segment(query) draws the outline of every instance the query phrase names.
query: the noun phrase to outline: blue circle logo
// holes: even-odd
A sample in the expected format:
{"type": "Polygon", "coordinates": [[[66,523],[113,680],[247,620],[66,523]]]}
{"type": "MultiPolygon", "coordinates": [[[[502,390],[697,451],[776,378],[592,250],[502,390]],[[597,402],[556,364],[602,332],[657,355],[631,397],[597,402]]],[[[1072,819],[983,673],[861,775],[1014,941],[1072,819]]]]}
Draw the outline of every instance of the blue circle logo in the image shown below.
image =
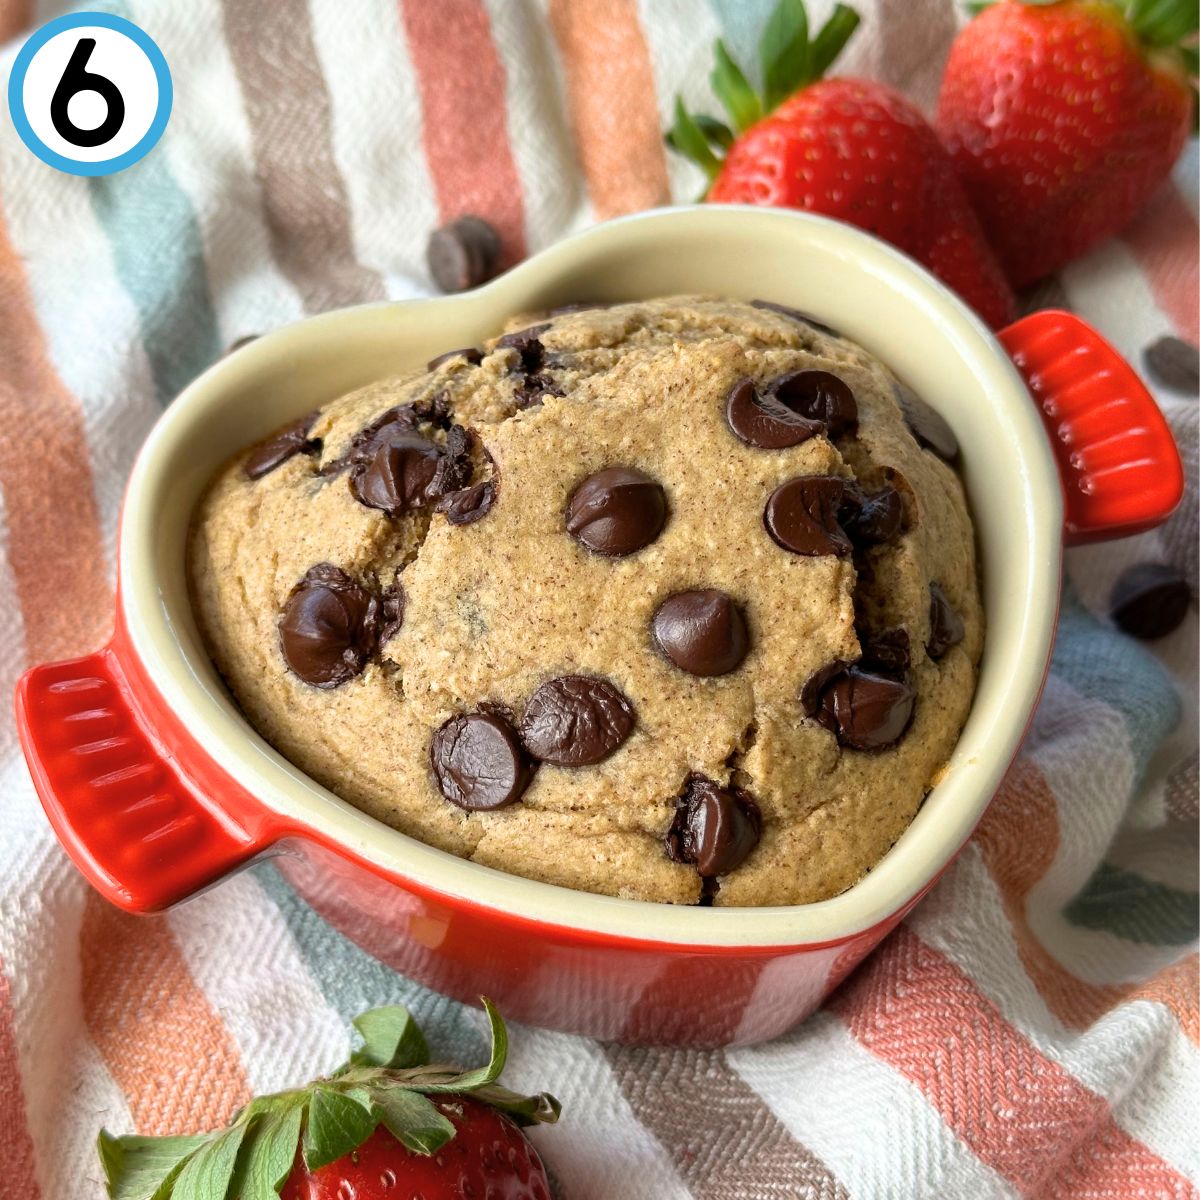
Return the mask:
{"type": "Polygon", "coordinates": [[[9,80],[8,96],[10,116],[22,141],[40,160],[61,171],[83,177],[113,174],[141,160],[159,140],[170,116],[173,94],[170,72],[160,48],[142,29],[123,17],[97,12],[81,12],[56,18],[37,30],[20,49],[9,80]]]}

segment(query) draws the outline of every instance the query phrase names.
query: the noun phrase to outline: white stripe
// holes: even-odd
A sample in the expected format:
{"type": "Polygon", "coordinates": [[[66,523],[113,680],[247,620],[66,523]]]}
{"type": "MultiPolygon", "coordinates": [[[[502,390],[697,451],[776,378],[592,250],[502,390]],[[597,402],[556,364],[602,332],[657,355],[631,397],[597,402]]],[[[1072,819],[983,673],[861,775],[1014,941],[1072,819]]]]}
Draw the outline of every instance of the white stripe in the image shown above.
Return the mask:
{"type": "Polygon", "coordinates": [[[408,55],[398,0],[360,0],[353,19],[348,19],[344,0],[310,0],[314,39],[330,97],[334,156],[346,187],[356,258],[384,278],[389,296],[404,298],[430,292],[424,260],[427,235],[438,225],[438,210],[422,147],[422,114],[415,72],[408,55]]]}
{"type": "Polygon", "coordinates": [[[244,872],[170,913],[169,919],[193,979],[220,1016],[238,1046],[252,1092],[260,1095],[303,1083],[336,1068],[348,1058],[351,1031],[328,1004],[314,982],[279,911],[253,877],[244,872]]]}
{"type": "Polygon", "coordinates": [[[761,1098],[795,1137],[826,1164],[853,1197],[894,1197],[941,1196],[993,1200],[1015,1196],[1016,1192],[956,1136],[915,1086],[858,1044],[839,1019],[820,1012],[789,1036],[762,1046],[727,1050],[726,1061],[761,1098]]]}

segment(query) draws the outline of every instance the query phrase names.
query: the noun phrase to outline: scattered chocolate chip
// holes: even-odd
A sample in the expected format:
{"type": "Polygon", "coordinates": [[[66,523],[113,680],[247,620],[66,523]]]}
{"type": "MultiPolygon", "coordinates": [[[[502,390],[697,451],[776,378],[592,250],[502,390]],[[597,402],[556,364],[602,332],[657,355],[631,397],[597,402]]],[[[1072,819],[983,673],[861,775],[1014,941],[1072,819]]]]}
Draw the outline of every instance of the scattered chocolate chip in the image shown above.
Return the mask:
{"type": "Polygon", "coordinates": [[[898,741],[908,728],[915,706],[916,694],[910,683],[852,666],[834,677],[822,691],[817,717],[821,724],[835,733],[840,744],[857,750],[872,751],[885,749],[898,741]]]}
{"type": "Polygon", "coordinates": [[[901,530],[904,514],[903,506],[899,493],[892,487],[886,486],[876,493],[867,495],[856,485],[848,482],[838,512],[838,521],[854,545],[861,548],[884,544],[894,539],[901,530]]]}
{"type": "Polygon", "coordinates": [[[747,378],[737,380],[730,391],[726,405],[726,419],[730,429],[740,440],[756,448],[779,449],[798,445],[823,432],[824,427],[820,422],[800,416],[769,394],[759,396],[753,380],[747,378]]]}
{"type": "Polygon", "coordinates": [[[800,323],[813,327],[829,336],[838,338],[842,336],[838,331],[816,319],[803,311],[770,301],[758,299],[750,301],[752,307],[776,312],[800,323]]]}
{"type": "Polygon", "coordinates": [[[501,246],[499,234],[487,221],[477,216],[466,215],[436,230],[430,235],[427,245],[427,262],[434,281],[443,292],[460,292],[484,283],[497,273],[501,246]]]}
{"type": "Polygon", "coordinates": [[[532,777],[533,771],[513,729],[503,717],[495,713],[476,712],[456,715],[447,720],[434,734],[430,746],[430,761],[439,790],[446,799],[460,808],[470,811],[488,811],[501,808],[520,799],[532,777]]]}
{"type": "Polygon", "coordinates": [[[848,554],[853,547],[838,522],[837,515],[846,482],[839,476],[810,476],[791,479],[778,487],[768,500],[764,513],[764,523],[770,535],[781,547],[794,553],[811,556],[848,554]]]}
{"type": "Polygon", "coordinates": [[[449,429],[452,423],[452,416],[448,394],[443,390],[411,404],[411,410],[415,418],[429,423],[435,427],[444,430],[449,429]]]}
{"type": "Polygon", "coordinates": [[[480,349],[473,347],[466,347],[445,352],[428,361],[426,370],[432,372],[445,363],[460,359],[464,360],[470,365],[479,365],[482,361],[483,355],[480,349]]]}
{"type": "Polygon", "coordinates": [[[959,445],[956,437],[946,419],[905,385],[897,382],[894,394],[900,406],[907,425],[919,445],[930,450],[948,463],[953,463],[959,455],[959,445]]]}
{"type": "Polygon", "coordinates": [[[628,737],[634,728],[635,714],[631,702],[609,681],[593,677],[571,675],[549,680],[536,690],[525,708],[520,728],[523,743],[534,759],[565,767],[577,767],[599,763],[611,755],[628,737]]]}
{"type": "MultiPolygon", "coordinates": [[[[414,405],[403,405],[387,410],[353,435],[345,452],[338,458],[327,463],[320,471],[324,475],[335,474],[349,467],[362,466],[370,462],[380,446],[389,440],[408,432],[415,432],[422,416],[414,405]]],[[[436,403],[435,399],[428,402],[431,406],[436,403]]]]}
{"type": "Polygon", "coordinates": [[[393,517],[424,506],[430,497],[430,491],[443,456],[437,445],[419,434],[406,432],[399,428],[380,440],[370,461],[357,463],[351,470],[350,489],[356,499],[366,506],[378,509],[393,517]]]}
{"type": "Polygon", "coordinates": [[[749,636],[742,611],[729,595],[717,589],[703,589],[678,593],[668,598],[655,612],[652,623],[653,635],[658,648],[676,666],[689,674],[706,677],[724,675],[736,669],[744,659],[749,647],[749,636]]]}
{"type": "Polygon", "coordinates": [[[1164,563],[1143,563],[1128,568],[1117,579],[1111,598],[1111,615],[1116,624],[1126,633],[1143,640],[1152,640],[1165,636],[1175,630],[1184,620],[1191,601],[1191,589],[1186,579],[1174,566],[1164,563]]]}
{"type": "Polygon", "coordinates": [[[473,438],[469,430],[462,426],[453,425],[448,431],[435,472],[426,493],[429,498],[436,498],[463,490],[470,484],[473,470],[470,454],[473,438]]]}
{"type": "Polygon", "coordinates": [[[910,638],[906,629],[899,627],[871,635],[860,635],[860,658],[857,665],[862,669],[875,673],[904,677],[911,667],[911,653],[910,638]]]}
{"type": "Polygon", "coordinates": [[[380,607],[376,597],[333,564],[321,563],[311,568],[288,596],[279,625],[280,647],[290,668],[303,682],[325,689],[337,687],[360,673],[376,647],[379,628],[380,607]]]}
{"type": "Polygon", "coordinates": [[[255,448],[245,462],[243,469],[246,477],[253,481],[269,473],[297,454],[313,454],[320,451],[322,442],[318,439],[309,439],[308,433],[318,416],[319,412],[312,412],[287,425],[255,448]]]}
{"type": "Polygon", "coordinates": [[[637,469],[624,467],[611,467],[590,475],[576,488],[569,501],[566,517],[566,530],[575,539],[594,552],[609,557],[623,557],[641,549],[655,540],[663,528],[667,514],[666,496],[661,484],[637,469]]]}
{"type": "Polygon", "coordinates": [[[723,786],[701,774],[691,774],[688,779],[665,841],[666,852],[673,862],[695,864],[699,874],[707,879],[730,873],[745,861],[760,839],[762,823],[760,811],[749,793],[733,785],[723,786]]]}
{"type": "Polygon", "coordinates": [[[406,593],[398,577],[381,595],[381,623],[378,639],[380,645],[384,644],[402,627],[406,605],[406,593]]]}
{"type": "Polygon", "coordinates": [[[801,687],[800,697],[801,708],[805,715],[811,717],[816,714],[820,705],[821,694],[829,681],[847,668],[850,664],[841,660],[833,660],[812,673],[801,687]]]}
{"type": "Polygon", "coordinates": [[[857,428],[857,405],[853,392],[844,380],[829,372],[817,370],[802,370],[788,373],[772,381],[767,390],[772,397],[787,408],[805,418],[820,422],[831,440],[853,433],[857,428]]]}
{"type": "Polygon", "coordinates": [[[495,484],[491,481],[483,481],[465,489],[444,495],[437,503],[436,511],[443,513],[450,524],[458,526],[474,523],[487,515],[494,503],[496,493],[495,484]]]}
{"type": "Polygon", "coordinates": [[[965,628],[961,617],[951,604],[941,587],[936,584],[930,584],[930,634],[926,649],[931,659],[939,660],[953,646],[961,642],[965,634],[965,628]]]}
{"type": "Polygon", "coordinates": [[[528,409],[542,404],[547,396],[560,396],[564,394],[561,385],[551,376],[544,372],[538,372],[531,375],[526,375],[516,387],[513,394],[514,401],[521,410],[528,409]]]}
{"type": "Polygon", "coordinates": [[[548,322],[531,326],[502,335],[495,344],[495,349],[515,349],[520,357],[520,368],[527,373],[536,372],[543,364],[545,352],[539,336],[549,328],[548,322]]]}
{"type": "Polygon", "coordinates": [[[1182,393],[1195,394],[1200,387],[1200,348],[1175,336],[1163,336],[1144,349],[1143,356],[1147,370],[1155,381],[1168,388],[1182,393]]]}

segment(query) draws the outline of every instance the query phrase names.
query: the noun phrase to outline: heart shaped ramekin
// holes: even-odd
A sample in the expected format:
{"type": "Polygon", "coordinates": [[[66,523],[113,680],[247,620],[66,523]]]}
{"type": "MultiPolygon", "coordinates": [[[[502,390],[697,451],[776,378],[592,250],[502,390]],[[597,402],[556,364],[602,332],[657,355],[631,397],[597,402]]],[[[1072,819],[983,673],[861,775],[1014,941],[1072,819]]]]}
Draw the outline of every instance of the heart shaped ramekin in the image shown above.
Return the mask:
{"type": "Polygon", "coordinates": [[[487,994],[513,1019],[623,1041],[715,1045],[769,1039],[805,1017],[926,893],[970,836],[1014,756],[1043,684],[1054,634],[1064,542],[1120,536],[1165,520],[1183,492],[1180,460],[1162,415],[1132,371],[1093,331],[1066,313],[1038,313],[993,336],[952,293],[906,256],[852,227],[796,212],[717,206],[656,211],[598,226],[548,249],[482,289],[457,297],[366,306],[320,315],[268,334],[214,365],[172,404],[148,438],[129,481],[119,534],[119,587],[114,638],[94,655],[33,668],[18,684],[17,713],[22,744],[46,813],[78,868],[105,897],[132,912],[161,911],[267,854],[317,910],[347,935],[404,974],[464,1000],[487,994]],[[494,871],[431,848],[369,818],[306,777],[257,736],[234,705],[205,653],[189,605],[184,563],[189,516],[207,481],[227,457],[293,417],[366,382],[416,366],[449,347],[479,343],[512,314],[582,300],[624,300],[686,292],[765,298],[809,311],[873,351],[950,420],[962,446],[965,482],[976,519],[988,630],[975,703],[950,764],[910,827],[878,866],[845,894],[811,905],[753,909],[673,907],[580,893],[494,871]]]}

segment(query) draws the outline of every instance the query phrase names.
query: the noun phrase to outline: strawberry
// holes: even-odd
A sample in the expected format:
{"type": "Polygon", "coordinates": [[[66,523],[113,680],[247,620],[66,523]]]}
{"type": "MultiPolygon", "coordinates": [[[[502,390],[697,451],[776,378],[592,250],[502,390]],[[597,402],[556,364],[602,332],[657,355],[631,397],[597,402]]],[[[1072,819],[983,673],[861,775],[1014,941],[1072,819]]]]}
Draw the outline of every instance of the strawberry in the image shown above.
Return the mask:
{"type": "Polygon", "coordinates": [[[561,1106],[550,1094],[525,1097],[496,1084],[507,1055],[507,1033],[493,1006],[484,999],[493,1039],[489,1065],[469,1072],[430,1062],[425,1038],[405,1008],[396,1006],[369,1011],[353,1022],[365,1043],[340,1070],[303,1088],[257,1098],[239,1112],[227,1129],[204,1135],[158,1138],[99,1134],[99,1151],[111,1200],[355,1200],[462,1200],[465,1196],[503,1200],[550,1200],[545,1167],[520,1127],[557,1120],[561,1106]]]}
{"type": "Polygon", "coordinates": [[[970,197],[1013,285],[1020,287],[1051,274],[1125,226],[1169,175],[1187,139],[1196,100],[1188,79],[1196,73],[1195,35],[1199,18],[1195,0],[1066,0],[1050,3],[1003,1],[988,6],[960,32],[950,50],[935,121],[970,197]]]}
{"type": "Polygon", "coordinates": [[[719,40],[711,85],[731,116],[732,127],[707,116],[692,116],[678,99],[668,143],[700,164],[710,179],[706,200],[799,208],[835,217],[873,233],[915,257],[961,295],[994,327],[1008,323],[1015,311],[1013,297],[938,136],[917,110],[895,91],[873,81],[822,77],[859,23],[853,10],[841,4],[811,40],[803,0],[781,0],[768,22],[760,44],[764,90],[759,96],[719,40]]]}

